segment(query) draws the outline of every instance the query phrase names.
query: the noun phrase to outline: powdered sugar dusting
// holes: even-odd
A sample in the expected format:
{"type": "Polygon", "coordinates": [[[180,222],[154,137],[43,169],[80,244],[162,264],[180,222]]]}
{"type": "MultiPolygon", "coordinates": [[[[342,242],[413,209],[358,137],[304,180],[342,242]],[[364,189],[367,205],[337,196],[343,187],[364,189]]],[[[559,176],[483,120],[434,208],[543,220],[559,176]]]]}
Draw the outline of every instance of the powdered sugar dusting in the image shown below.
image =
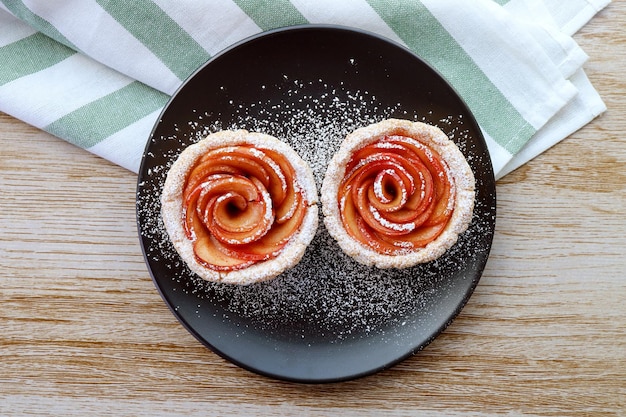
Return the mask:
{"type": "MultiPolygon", "coordinates": [[[[407,112],[401,105],[383,106],[374,94],[363,90],[353,91],[344,86],[329,86],[321,79],[311,81],[291,80],[285,75],[285,83],[277,88],[281,94],[273,96],[258,94],[262,98],[253,103],[229,102],[232,121],[223,124],[220,114],[196,113],[196,119],[189,122],[192,134],[153,139],[154,143],[168,143],[156,147],[164,149],[162,155],[146,154],[147,158],[162,158],[166,163],[150,168],[147,174],[150,179],[139,184],[138,205],[141,233],[148,262],[159,265],[167,270],[173,286],[179,288],[198,302],[197,315],[205,311],[212,311],[226,321],[236,322],[241,332],[260,331],[269,336],[310,339],[310,343],[336,343],[353,336],[373,333],[385,335],[393,341],[402,326],[420,327],[421,320],[426,320],[435,294],[445,291],[457,280],[472,280],[462,272],[471,269],[488,252],[490,240],[483,237],[491,230],[493,218],[482,216],[486,212],[491,212],[494,207],[484,207],[478,196],[472,223],[468,231],[461,236],[457,244],[438,260],[405,270],[382,270],[358,264],[342,252],[320,221],[316,236],[299,264],[272,281],[245,286],[236,286],[206,282],[195,276],[182,262],[171,245],[160,218],[160,191],[169,166],[183,148],[216,130],[241,128],[270,134],[288,143],[311,166],[317,185],[321,185],[328,162],[339,147],[346,134],[358,128],[393,116],[419,121],[432,120],[429,114],[420,115],[407,112]],[[207,305],[220,307],[216,309],[204,309],[207,305]]],[[[467,134],[459,117],[451,116],[438,122],[465,154],[472,153],[466,144],[467,134]]],[[[470,164],[483,163],[468,158],[470,164]]],[[[263,90],[271,86],[259,86],[263,90]]]]}

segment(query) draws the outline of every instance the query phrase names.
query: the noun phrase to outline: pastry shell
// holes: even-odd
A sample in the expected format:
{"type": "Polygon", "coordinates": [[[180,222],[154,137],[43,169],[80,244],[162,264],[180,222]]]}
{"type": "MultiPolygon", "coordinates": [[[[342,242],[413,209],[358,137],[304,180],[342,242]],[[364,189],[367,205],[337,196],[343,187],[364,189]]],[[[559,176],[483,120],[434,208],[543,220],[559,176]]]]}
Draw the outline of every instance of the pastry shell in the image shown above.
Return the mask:
{"type": "Polygon", "coordinates": [[[475,181],[473,173],[464,156],[455,143],[448,138],[446,134],[436,127],[424,123],[395,119],[388,119],[383,121],[360,128],[347,135],[340,148],[328,165],[321,189],[321,199],[325,225],[328,231],[345,253],[361,264],[372,265],[381,268],[406,268],[437,259],[456,243],[459,235],[467,229],[472,218],[475,196],[475,181]],[[448,166],[451,175],[454,181],[456,195],[453,213],[442,233],[434,240],[422,248],[414,249],[405,253],[389,255],[380,253],[359,242],[349,235],[342,222],[338,202],[338,191],[345,174],[346,166],[355,151],[388,135],[400,135],[419,139],[437,151],[448,166]]]}
{"type": "Polygon", "coordinates": [[[202,140],[186,148],[172,165],[166,177],[161,197],[161,214],[167,232],[176,250],[192,271],[205,280],[233,284],[246,285],[271,279],[297,264],[303,256],[307,247],[315,235],[318,223],[318,202],[317,189],[312,171],[308,165],[289,145],[270,135],[242,130],[224,130],[209,135],[202,140]],[[252,145],[258,149],[269,149],[284,155],[294,168],[296,181],[304,192],[308,206],[301,225],[276,257],[255,263],[243,269],[227,271],[218,271],[207,267],[198,261],[193,249],[193,241],[188,238],[184,230],[182,193],[189,173],[198,159],[208,151],[219,148],[244,144],[252,145]]]}

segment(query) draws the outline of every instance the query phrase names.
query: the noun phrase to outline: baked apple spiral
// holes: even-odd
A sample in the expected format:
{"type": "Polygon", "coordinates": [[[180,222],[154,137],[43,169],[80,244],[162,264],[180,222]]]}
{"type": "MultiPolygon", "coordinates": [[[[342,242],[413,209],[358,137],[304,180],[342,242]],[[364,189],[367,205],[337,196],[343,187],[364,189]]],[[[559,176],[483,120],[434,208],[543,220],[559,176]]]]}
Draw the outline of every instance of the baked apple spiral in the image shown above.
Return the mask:
{"type": "Polygon", "coordinates": [[[185,148],[169,169],[161,196],[161,212],[165,228],[177,252],[193,272],[208,281],[245,285],[274,278],[298,263],[314,236],[318,222],[317,189],[311,168],[289,145],[270,135],[242,130],[223,130],[209,135],[202,140],[185,148]]]}
{"type": "Polygon", "coordinates": [[[397,119],[388,119],[358,129],[348,134],[329,163],[321,189],[324,222],[329,233],[337,242],[343,251],[360,263],[385,268],[405,268],[437,259],[457,241],[459,234],[466,230],[472,218],[475,196],[475,180],[471,169],[459,148],[439,128],[424,123],[397,119]]]}
{"type": "Polygon", "coordinates": [[[382,254],[395,255],[423,247],[434,240],[442,232],[454,209],[455,188],[446,163],[437,152],[416,139],[398,135],[387,136],[356,151],[346,166],[346,175],[339,188],[338,199],[342,222],[347,232],[356,240],[382,254]]]}
{"type": "Polygon", "coordinates": [[[306,208],[303,193],[298,184],[293,167],[283,156],[269,149],[257,149],[249,145],[238,145],[211,150],[202,156],[190,173],[183,190],[183,211],[185,230],[188,238],[194,241],[194,252],[200,262],[209,268],[217,270],[233,270],[247,267],[253,263],[275,257],[302,222],[306,208]]]}

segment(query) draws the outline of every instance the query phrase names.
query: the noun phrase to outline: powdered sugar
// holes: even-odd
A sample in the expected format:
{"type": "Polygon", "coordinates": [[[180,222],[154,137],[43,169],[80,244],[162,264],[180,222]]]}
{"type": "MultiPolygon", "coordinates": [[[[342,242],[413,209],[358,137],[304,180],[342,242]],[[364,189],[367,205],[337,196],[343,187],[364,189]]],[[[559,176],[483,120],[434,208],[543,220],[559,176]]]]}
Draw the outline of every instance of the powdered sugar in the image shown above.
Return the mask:
{"type": "MultiPolygon", "coordinates": [[[[335,343],[353,335],[374,333],[388,335],[392,341],[401,326],[419,327],[421,320],[426,320],[433,303],[458,280],[473,280],[472,274],[466,275],[463,271],[474,268],[489,249],[490,239],[484,238],[491,230],[493,218],[482,216],[494,208],[482,206],[481,199],[477,198],[474,219],[468,231],[461,236],[457,244],[438,260],[406,270],[381,270],[358,264],[341,251],[321,222],[313,241],[299,264],[272,281],[245,286],[236,286],[204,282],[189,271],[173,249],[158,214],[160,190],[169,165],[186,146],[217,130],[242,128],[271,134],[288,143],[311,166],[317,185],[321,185],[328,162],[339,147],[346,134],[358,128],[392,116],[427,122],[431,116],[408,113],[400,104],[383,107],[375,95],[363,90],[352,91],[343,86],[329,86],[320,79],[311,81],[287,80],[280,95],[262,98],[251,104],[231,102],[232,121],[224,124],[216,114],[197,113],[197,119],[189,122],[193,134],[186,137],[155,138],[154,142],[169,142],[167,146],[154,146],[162,150],[162,155],[152,155],[168,162],[150,168],[147,174],[151,179],[139,184],[138,203],[141,230],[148,263],[168,272],[166,278],[161,275],[157,280],[163,287],[169,280],[176,291],[183,291],[198,304],[197,314],[220,314],[222,320],[237,323],[241,332],[260,331],[269,336],[308,338],[314,343],[321,341],[335,343]],[[220,307],[207,309],[208,305],[220,307]]],[[[453,125],[453,129],[446,129],[463,150],[467,152],[466,134],[457,115],[440,121],[440,126],[453,125]]]]}

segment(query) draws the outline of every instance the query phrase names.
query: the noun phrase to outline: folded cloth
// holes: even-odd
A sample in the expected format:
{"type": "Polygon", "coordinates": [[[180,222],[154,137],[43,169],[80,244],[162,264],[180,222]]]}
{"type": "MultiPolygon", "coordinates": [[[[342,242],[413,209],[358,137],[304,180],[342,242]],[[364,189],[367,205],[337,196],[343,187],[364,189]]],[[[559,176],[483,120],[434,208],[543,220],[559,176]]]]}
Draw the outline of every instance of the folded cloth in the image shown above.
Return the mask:
{"type": "Polygon", "coordinates": [[[135,0],[131,2],[120,0],[0,0],[0,110],[136,172],[149,134],[168,98],[194,70],[221,50],[242,39],[269,29],[308,23],[338,24],[377,33],[406,46],[432,65],[454,86],[473,112],[487,140],[497,179],[518,167],[583,126],[607,109],[581,69],[587,57],[570,36],[611,0],[406,0],[320,0],[313,2],[302,0],[135,0]]]}

